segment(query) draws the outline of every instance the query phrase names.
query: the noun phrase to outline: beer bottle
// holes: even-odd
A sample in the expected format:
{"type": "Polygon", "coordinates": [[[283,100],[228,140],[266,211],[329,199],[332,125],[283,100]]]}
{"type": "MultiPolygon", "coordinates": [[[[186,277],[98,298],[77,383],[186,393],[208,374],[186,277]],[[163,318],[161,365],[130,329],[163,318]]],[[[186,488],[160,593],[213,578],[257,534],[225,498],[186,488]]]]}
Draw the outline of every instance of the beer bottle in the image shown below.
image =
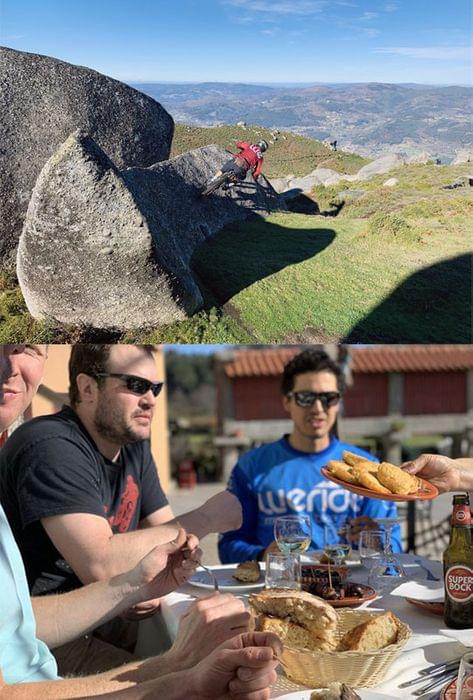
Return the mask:
{"type": "Polygon", "coordinates": [[[461,629],[473,627],[473,548],[471,538],[471,515],[468,494],[456,494],[453,498],[453,506],[450,541],[443,557],[445,592],[445,599],[444,620],[447,627],[461,629]]]}

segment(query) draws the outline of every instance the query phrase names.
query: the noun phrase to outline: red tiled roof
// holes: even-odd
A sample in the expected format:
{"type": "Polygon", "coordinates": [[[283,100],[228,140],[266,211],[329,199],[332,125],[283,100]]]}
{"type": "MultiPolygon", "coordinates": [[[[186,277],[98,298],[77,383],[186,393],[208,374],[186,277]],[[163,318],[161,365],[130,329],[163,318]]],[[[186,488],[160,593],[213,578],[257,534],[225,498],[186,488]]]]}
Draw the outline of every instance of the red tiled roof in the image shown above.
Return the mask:
{"type": "MultiPolygon", "coordinates": [[[[381,346],[350,347],[352,371],[358,373],[415,372],[456,371],[473,368],[473,345],[379,345],[381,346]]],[[[225,372],[228,378],[262,376],[277,376],[281,374],[286,363],[300,351],[300,347],[280,348],[256,350],[236,350],[234,359],[225,364],[225,372]]]]}

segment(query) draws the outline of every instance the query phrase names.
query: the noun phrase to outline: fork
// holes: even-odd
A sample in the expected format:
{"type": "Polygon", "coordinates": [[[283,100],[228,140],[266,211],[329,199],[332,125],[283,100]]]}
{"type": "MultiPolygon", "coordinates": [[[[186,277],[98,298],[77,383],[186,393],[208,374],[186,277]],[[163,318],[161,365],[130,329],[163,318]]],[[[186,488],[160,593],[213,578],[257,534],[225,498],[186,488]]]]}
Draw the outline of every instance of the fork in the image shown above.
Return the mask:
{"type": "Polygon", "coordinates": [[[211,570],[200,562],[200,566],[205,570],[212,579],[214,587],[214,592],[219,592],[219,588],[217,579],[215,575],[212,570],[211,570]]]}
{"type": "Polygon", "coordinates": [[[427,574],[427,580],[430,581],[440,581],[441,579],[440,577],[436,577],[422,562],[420,559],[416,559],[415,562],[418,566],[422,568],[427,574]]]}

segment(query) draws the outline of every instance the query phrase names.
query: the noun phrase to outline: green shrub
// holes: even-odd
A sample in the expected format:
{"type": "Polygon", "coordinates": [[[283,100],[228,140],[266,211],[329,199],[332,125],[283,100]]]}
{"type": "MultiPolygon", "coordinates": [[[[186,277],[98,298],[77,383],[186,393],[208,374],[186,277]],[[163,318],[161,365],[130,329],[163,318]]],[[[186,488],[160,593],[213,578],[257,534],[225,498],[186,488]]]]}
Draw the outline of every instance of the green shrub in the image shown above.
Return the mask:
{"type": "Polygon", "coordinates": [[[380,212],[375,214],[369,219],[368,228],[369,234],[390,240],[394,238],[398,241],[402,241],[406,243],[414,243],[420,240],[419,233],[408,224],[406,220],[399,216],[394,214],[380,212]]]}

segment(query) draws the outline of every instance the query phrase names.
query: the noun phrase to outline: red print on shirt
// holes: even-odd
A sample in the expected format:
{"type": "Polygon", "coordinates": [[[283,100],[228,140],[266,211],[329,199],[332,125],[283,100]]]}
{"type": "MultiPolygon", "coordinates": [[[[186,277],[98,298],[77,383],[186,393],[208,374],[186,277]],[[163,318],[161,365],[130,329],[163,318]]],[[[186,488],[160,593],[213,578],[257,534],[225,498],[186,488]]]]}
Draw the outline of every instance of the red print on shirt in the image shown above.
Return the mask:
{"type": "Polygon", "coordinates": [[[137,502],[139,494],[139,489],[132,476],[128,474],[125,489],[121,497],[118,509],[115,515],[108,518],[109,523],[111,527],[117,527],[119,533],[127,532],[136,509],[137,502]]]}

